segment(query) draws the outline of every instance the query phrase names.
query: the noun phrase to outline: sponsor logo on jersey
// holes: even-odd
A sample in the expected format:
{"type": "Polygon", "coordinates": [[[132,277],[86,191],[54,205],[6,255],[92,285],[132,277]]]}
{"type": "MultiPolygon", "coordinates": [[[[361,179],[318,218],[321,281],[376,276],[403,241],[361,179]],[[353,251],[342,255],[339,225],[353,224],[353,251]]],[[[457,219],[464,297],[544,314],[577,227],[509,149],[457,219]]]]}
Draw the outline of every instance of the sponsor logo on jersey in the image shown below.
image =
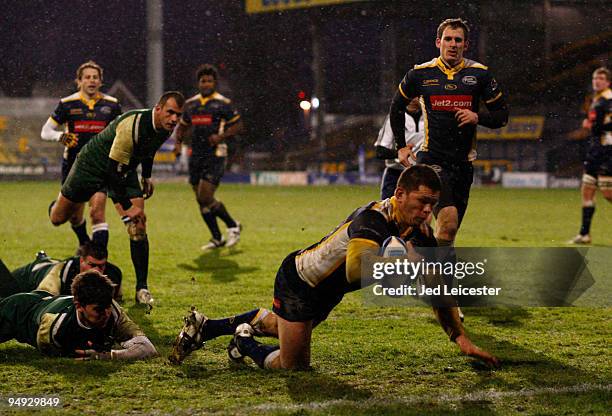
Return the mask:
{"type": "Polygon", "coordinates": [[[437,79],[427,79],[429,80],[424,80],[422,83],[423,86],[435,86],[439,85],[439,80],[437,79]]]}
{"type": "Polygon", "coordinates": [[[95,121],[76,121],[74,124],[74,133],[97,133],[103,130],[107,123],[104,121],[95,121]]]}
{"type": "Polygon", "coordinates": [[[467,75],[462,78],[462,82],[466,85],[476,85],[477,83],[477,79],[475,76],[467,75]]]}
{"type": "Polygon", "coordinates": [[[104,106],[100,108],[100,112],[104,114],[110,114],[112,111],[111,107],[107,106],[104,106]]]}
{"type": "Polygon", "coordinates": [[[443,87],[447,90],[455,90],[457,89],[457,85],[453,84],[447,84],[443,87]]]}
{"type": "Polygon", "coordinates": [[[196,115],[192,116],[192,124],[195,125],[200,126],[204,126],[211,125],[212,123],[212,115],[210,114],[205,114],[203,115],[196,115]]]}
{"type": "Polygon", "coordinates": [[[431,109],[435,111],[447,111],[452,112],[456,111],[460,109],[472,109],[472,101],[473,97],[470,95],[430,95],[430,101],[431,109]]]}
{"type": "Polygon", "coordinates": [[[79,108],[74,108],[76,109],[71,109],[69,112],[70,115],[79,115],[83,114],[83,110],[79,108]]]}

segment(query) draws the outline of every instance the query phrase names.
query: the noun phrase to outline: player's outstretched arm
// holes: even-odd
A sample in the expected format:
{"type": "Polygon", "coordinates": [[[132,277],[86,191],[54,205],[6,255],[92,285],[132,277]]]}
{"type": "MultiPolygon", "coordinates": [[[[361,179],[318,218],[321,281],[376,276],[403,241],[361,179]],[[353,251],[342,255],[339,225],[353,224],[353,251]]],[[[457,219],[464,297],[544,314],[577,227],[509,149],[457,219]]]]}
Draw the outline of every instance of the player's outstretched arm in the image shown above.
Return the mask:
{"type": "Polygon", "coordinates": [[[460,320],[457,307],[434,307],[434,312],[440,324],[444,330],[449,336],[451,340],[457,344],[463,354],[476,358],[488,365],[496,368],[500,366],[500,360],[488,352],[479,348],[475,345],[474,345],[466,334],[463,326],[460,320]]]}
{"type": "Polygon", "coordinates": [[[76,360],[82,361],[97,360],[135,360],[146,359],[158,355],[157,351],[149,339],[145,336],[137,336],[129,340],[121,343],[124,349],[114,349],[109,352],[105,351],[101,352],[94,349],[76,350],[76,360]]]}

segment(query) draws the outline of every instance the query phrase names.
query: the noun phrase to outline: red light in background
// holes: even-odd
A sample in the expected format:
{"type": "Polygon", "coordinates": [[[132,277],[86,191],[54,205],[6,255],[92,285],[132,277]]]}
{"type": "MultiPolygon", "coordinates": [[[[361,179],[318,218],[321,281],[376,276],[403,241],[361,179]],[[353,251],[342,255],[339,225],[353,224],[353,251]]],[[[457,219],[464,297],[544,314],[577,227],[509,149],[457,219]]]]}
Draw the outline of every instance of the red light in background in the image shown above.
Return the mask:
{"type": "Polygon", "coordinates": [[[302,90],[298,92],[298,98],[302,100],[305,99],[306,95],[306,93],[302,90]]]}

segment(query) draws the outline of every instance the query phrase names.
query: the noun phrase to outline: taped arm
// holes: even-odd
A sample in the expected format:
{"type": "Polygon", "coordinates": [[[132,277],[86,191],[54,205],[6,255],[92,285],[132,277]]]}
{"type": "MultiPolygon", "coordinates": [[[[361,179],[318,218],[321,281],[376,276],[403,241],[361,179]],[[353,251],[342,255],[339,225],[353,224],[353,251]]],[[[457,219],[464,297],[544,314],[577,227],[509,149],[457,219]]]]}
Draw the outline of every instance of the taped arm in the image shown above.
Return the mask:
{"type": "Polygon", "coordinates": [[[146,336],[142,335],[141,336],[137,336],[121,343],[121,344],[124,349],[115,349],[111,351],[111,359],[116,360],[136,360],[149,358],[158,355],[156,348],[146,336]]]}
{"type": "Polygon", "coordinates": [[[41,139],[47,141],[59,141],[61,136],[63,132],[63,129],[61,129],[61,125],[54,120],[50,117],[49,117],[46,122],[43,126],[41,132],[41,139]]]}

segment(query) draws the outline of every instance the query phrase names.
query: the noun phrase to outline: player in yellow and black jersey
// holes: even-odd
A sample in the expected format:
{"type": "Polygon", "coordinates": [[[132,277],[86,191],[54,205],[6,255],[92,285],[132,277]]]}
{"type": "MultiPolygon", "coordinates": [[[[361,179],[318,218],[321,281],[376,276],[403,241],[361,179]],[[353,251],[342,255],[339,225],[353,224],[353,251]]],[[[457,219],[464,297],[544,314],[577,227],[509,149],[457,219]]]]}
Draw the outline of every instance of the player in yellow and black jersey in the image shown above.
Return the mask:
{"type": "MultiPolygon", "coordinates": [[[[103,69],[93,61],[88,61],[79,66],[76,74],[77,92],[69,96],[62,98],[42,129],[41,138],[47,141],[57,141],[65,146],[62,163],[61,181],[63,185],[79,152],[89,141],[92,137],[103,130],[113,120],[122,113],[121,107],[117,99],[100,91],[103,80],[103,69]]],[[[90,197],[90,215],[92,223],[92,239],[99,244],[106,246],[108,242],[108,225],[105,220],[106,190],[101,190],[90,197]]],[[[84,244],[89,238],[83,213],[84,206],[70,221],[73,229],[79,240],[79,245],[84,244]]]]}
{"type": "Polygon", "coordinates": [[[476,134],[477,124],[492,128],[499,128],[507,124],[508,111],[502,91],[486,66],[463,57],[463,53],[468,47],[469,28],[462,19],[447,19],[440,24],[437,31],[436,45],[440,51],[440,56],[426,63],[414,66],[405,76],[399,85],[390,109],[390,118],[400,162],[405,166],[409,166],[408,158],[414,156],[404,137],[404,110],[412,98],[419,97],[424,120],[424,141],[416,161],[432,166],[440,175],[442,182],[440,202],[436,210],[436,237],[440,245],[451,245],[467,208],[469,193],[473,177],[473,168],[471,162],[476,156],[476,134]],[[480,100],[483,100],[488,111],[480,111],[480,100]]]}
{"type": "Polygon", "coordinates": [[[612,90],[610,89],[611,73],[609,69],[602,67],[594,71],[592,77],[592,87],[595,94],[589,108],[588,117],[583,122],[583,127],[591,130],[586,157],[584,161],[584,171],[581,190],[582,198],[582,223],[579,233],[567,243],[574,244],[590,244],[592,240],[590,233],[591,222],[595,211],[595,195],[598,187],[606,199],[612,203],[612,90]]]}
{"type": "Polygon", "coordinates": [[[216,68],[208,63],[197,69],[196,76],[198,84],[199,93],[187,100],[182,118],[174,136],[177,141],[177,150],[181,143],[190,136],[192,152],[189,161],[189,181],[194,191],[201,215],[211,233],[212,239],[200,248],[204,251],[219,248],[223,246],[232,247],[240,241],[241,225],[231,216],[222,202],[215,198],[215,193],[224,174],[227,157],[227,140],[242,132],[243,126],[240,113],[233,107],[231,100],[217,92],[218,73],[216,68]],[[217,222],[217,216],[226,224],[228,236],[226,240],[222,235],[217,222]]]}
{"type": "MultiPolygon", "coordinates": [[[[194,311],[177,339],[172,356],[179,363],[187,354],[203,345],[204,341],[223,335],[235,334],[228,348],[231,359],[239,359],[243,356],[251,357],[261,368],[303,369],[310,366],[310,350],[312,329],[325,319],[346,293],[357,290],[372,283],[361,272],[362,263],[377,255],[384,241],[391,236],[400,237],[414,246],[436,247],[436,243],[431,230],[425,222],[438,201],[440,193],[440,179],[433,169],[425,165],[415,165],[401,174],[393,197],[369,204],[356,210],[331,233],[312,246],[292,253],[285,258],[276,275],[274,290],[273,311],[260,308],[231,318],[212,320],[194,311]],[[278,337],[281,346],[262,345],[253,339],[253,334],[278,337]]],[[[491,365],[499,365],[497,358],[475,346],[466,335],[458,315],[457,307],[434,307],[435,314],[452,341],[456,342],[463,353],[480,359],[491,365]]]]}

